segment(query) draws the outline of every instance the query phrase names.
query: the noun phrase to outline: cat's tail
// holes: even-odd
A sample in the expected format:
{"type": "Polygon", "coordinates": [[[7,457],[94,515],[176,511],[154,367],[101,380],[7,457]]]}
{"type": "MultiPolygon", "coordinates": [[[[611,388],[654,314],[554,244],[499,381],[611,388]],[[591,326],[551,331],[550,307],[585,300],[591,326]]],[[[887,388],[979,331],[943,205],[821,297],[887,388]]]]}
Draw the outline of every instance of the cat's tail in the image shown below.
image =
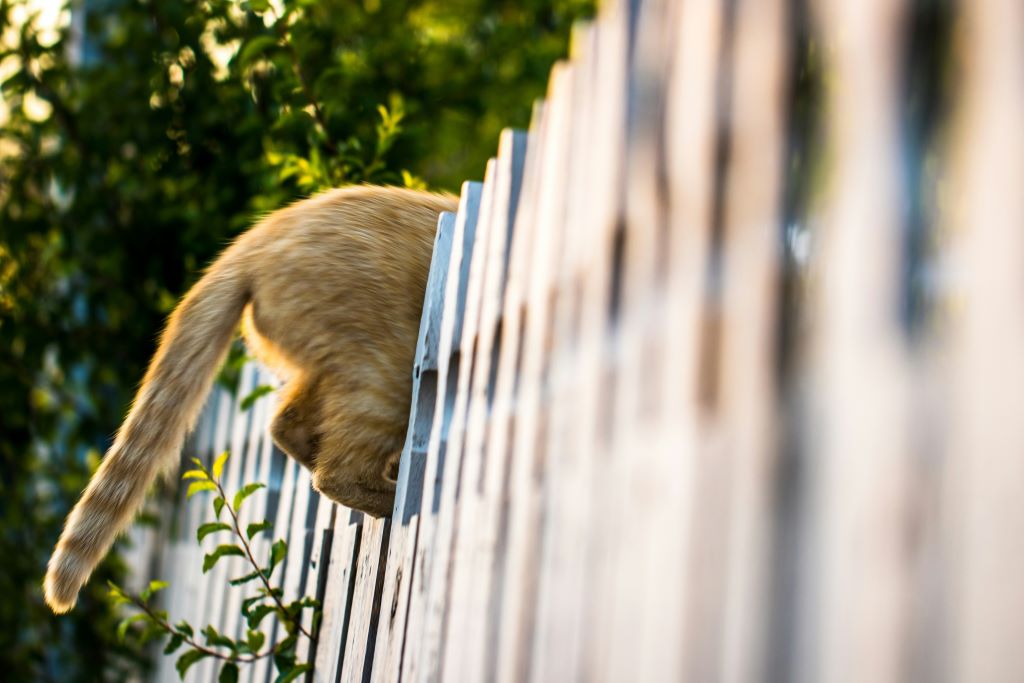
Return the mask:
{"type": "Polygon", "coordinates": [[[55,613],[64,613],[74,606],[80,589],[117,537],[132,521],[156,477],[173,469],[178,463],[183,441],[194,424],[217,371],[231,343],[243,311],[250,298],[250,287],[244,263],[245,249],[238,242],[219,258],[173,311],[129,413],[95,475],[68,518],[49,564],[44,582],[45,600],[55,613]]]}

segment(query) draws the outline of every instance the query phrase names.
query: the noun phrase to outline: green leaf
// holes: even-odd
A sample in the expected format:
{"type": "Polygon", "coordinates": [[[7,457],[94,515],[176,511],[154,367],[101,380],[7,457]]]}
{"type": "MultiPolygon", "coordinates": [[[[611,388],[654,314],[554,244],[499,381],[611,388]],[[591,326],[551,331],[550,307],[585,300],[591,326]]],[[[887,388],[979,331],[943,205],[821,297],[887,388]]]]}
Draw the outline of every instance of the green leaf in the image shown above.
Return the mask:
{"type": "Polygon", "coordinates": [[[149,615],[145,613],[138,613],[124,619],[119,624],[117,630],[117,636],[119,640],[123,642],[126,636],[128,630],[133,623],[144,621],[149,619],[149,615]]]}
{"type": "Polygon", "coordinates": [[[239,675],[239,670],[237,665],[231,662],[228,662],[223,665],[220,671],[218,679],[219,683],[237,683],[239,675]]]}
{"type": "Polygon", "coordinates": [[[143,646],[149,642],[163,635],[165,631],[159,623],[147,623],[140,635],[139,644],[143,646]]]}
{"type": "Polygon", "coordinates": [[[280,598],[283,594],[282,588],[273,588],[269,590],[266,588],[261,586],[256,590],[260,595],[268,597],[276,597],[280,598]]]}
{"type": "Polygon", "coordinates": [[[241,614],[244,616],[248,616],[249,611],[252,606],[263,599],[263,596],[257,596],[253,597],[247,598],[241,603],[241,614]]]}
{"type": "Polygon", "coordinates": [[[185,471],[185,473],[181,476],[183,480],[193,479],[206,480],[209,478],[206,472],[196,469],[185,471]]]}
{"type": "Polygon", "coordinates": [[[232,395],[236,395],[242,368],[251,358],[246,352],[245,346],[239,338],[231,347],[226,360],[221,367],[216,379],[217,384],[229,391],[232,395]]]}
{"type": "Polygon", "coordinates": [[[234,640],[218,632],[214,625],[209,625],[202,631],[208,645],[215,646],[225,647],[234,651],[238,648],[234,640]]]}
{"type": "Polygon", "coordinates": [[[312,670],[312,664],[306,663],[296,666],[295,666],[286,672],[282,672],[275,680],[275,683],[289,683],[308,671],[312,670]]]}
{"type": "Polygon", "coordinates": [[[247,633],[247,644],[250,650],[254,653],[258,653],[265,641],[266,635],[262,632],[257,630],[249,629],[247,633]]]}
{"type": "Polygon", "coordinates": [[[201,524],[197,530],[197,542],[201,542],[207,535],[220,531],[231,531],[231,526],[226,523],[220,522],[208,522],[208,523],[201,524]]]}
{"type": "Polygon", "coordinates": [[[229,451],[225,451],[219,455],[214,462],[212,468],[212,475],[213,479],[220,479],[225,463],[229,456],[229,451]]]}
{"type": "Polygon", "coordinates": [[[176,651],[184,642],[184,637],[179,633],[174,633],[171,637],[163,651],[163,654],[168,655],[176,651]]]}
{"type": "Polygon", "coordinates": [[[230,585],[235,586],[242,585],[259,577],[259,572],[255,571],[240,577],[233,579],[229,581],[230,585]]]}
{"type": "Polygon", "coordinates": [[[248,0],[247,4],[248,4],[249,9],[257,13],[265,12],[269,10],[270,6],[269,0],[248,0]]]}
{"type": "Polygon", "coordinates": [[[225,501],[222,497],[218,496],[213,500],[213,505],[215,513],[215,516],[219,519],[223,508],[225,504],[225,501]]]}
{"type": "Polygon", "coordinates": [[[286,638],[277,644],[278,650],[273,654],[274,663],[280,674],[279,678],[286,675],[295,668],[296,654],[295,650],[297,639],[295,635],[291,635],[286,638]]]}
{"type": "Polygon", "coordinates": [[[275,387],[271,385],[260,385],[255,388],[246,396],[241,401],[239,407],[241,411],[245,411],[251,408],[259,398],[271,393],[275,390],[275,387]]]}
{"type": "Polygon", "coordinates": [[[184,680],[185,674],[189,668],[195,663],[208,656],[207,654],[199,650],[189,650],[181,655],[177,660],[175,665],[178,673],[181,680],[184,680]]]}
{"type": "Polygon", "coordinates": [[[213,552],[205,555],[202,569],[203,573],[206,573],[215,566],[218,561],[223,557],[228,556],[244,556],[244,551],[236,545],[230,544],[222,544],[216,548],[213,552]]]}
{"type": "Polygon", "coordinates": [[[313,608],[315,609],[321,607],[320,601],[316,599],[311,596],[304,596],[301,600],[297,601],[301,608],[305,609],[308,608],[313,608]]]}
{"type": "Polygon", "coordinates": [[[132,602],[125,594],[122,589],[112,582],[108,581],[109,590],[108,595],[113,606],[124,604],[132,602]]]}
{"type": "Polygon", "coordinates": [[[272,529],[272,525],[268,520],[264,520],[257,523],[252,523],[248,525],[246,531],[247,537],[250,541],[257,533],[272,529]]]}
{"type": "Polygon", "coordinates": [[[186,635],[190,638],[194,637],[194,632],[192,626],[186,621],[182,620],[175,625],[175,628],[180,632],[186,635]]]}
{"type": "Polygon", "coordinates": [[[267,51],[277,47],[278,42],[275,37],[268,35],[262,35],[255,37],[244,44],[238,55],[237,60],[239,67],[244,68],[267,51]]]}
{"type": "Polygon", "coordinates": [[[270,564],[268,574],[272,574],[275,567],[287,556],[287,542],[282,539],[280,539],[272,545],[270,564]]]}
{"type": "Polygon", "coordinates": [[[153,594],[170,586],[167,582],[159,580],[153,580],[148,584],[147,588],[142,591],[141,596],[142,601],[148,601],[153,594]]]}
{"type": "Polygon", "coordinates": [[[197,493],[204,491],[216,490],[216,485],[211,481],[206,480],[202,481],[196,481],[189,485],[186,496],[188,500],[197,493]]]}
{"type": "Polygon", "coordinates": [[[243,501],[256,491],[265,487],[265,485],[261,483],[251,483],[246,485],[236,493],[233,499],[233,509],[237,512],[239,511],[243,501]]]}
{"type": "Polygon", "coordinates": [[[260,604],[250,609],[247,618],[247,625],[249,629],[256,629],[265,617],[275,611],[275,607],[264,604],[260,604]]]}

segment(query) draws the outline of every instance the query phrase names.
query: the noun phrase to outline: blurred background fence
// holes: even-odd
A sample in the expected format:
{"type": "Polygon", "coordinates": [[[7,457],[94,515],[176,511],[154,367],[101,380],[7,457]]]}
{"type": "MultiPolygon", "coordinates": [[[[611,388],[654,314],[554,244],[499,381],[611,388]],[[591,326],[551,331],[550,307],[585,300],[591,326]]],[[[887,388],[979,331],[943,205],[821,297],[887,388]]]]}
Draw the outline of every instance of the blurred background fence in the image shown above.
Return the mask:
{"type": "MultiPolygon", "coordinates": [[[[379,521],[334,505],[310,491],[308,474],[273,448],[265,431],[273,395],[240,412],[226,392],[212,396],[193,445],[205,457],[231,449],[226,482],[269,481],[252,499],[291,548],[281,580],[287,596],[316,595],[324,609],[310,679],[318,681],[784,681],[1024,681],[1018,636],[1024,629],[1024,260],[1024,6],[1017,0],[970,0],[957,8],[947,102],[917,106],[905,96],[906,73],[921,66],[906,27],[918,15],[896,0],[813,3],[804,14],[781,0],[710,2],[608,0],[595,20],[574,31],[571,60],[556,65],[528,132],[506,131],[481,183],[465,183],[458,213],[440,219],[414,372],[415,387],[394,515],[379,521]],[[800,101],[808,45],[821,82],[822,114],[810,121],[800,101]],[[805,166],[813,156],[819,172],[812,196],[805,166]]],[[[165,598],[172,615],[238,633],[238,595],[219,589],[231,569],[225,562],[203,577],[192,538],[195,505],[178,507],[177,538],[152,538],[135,549],[172,588],[165,598]]],[[[266,380],[249,367],[238,396],[266,380]]],[[[268,681],[267,664],[242,672],[245,680],[268,681]]],[[[200,662],[188,675],[204,681],[214,673],[200,662]]],[[[177,677],[165,657],[156,678],[177,677]]]]}

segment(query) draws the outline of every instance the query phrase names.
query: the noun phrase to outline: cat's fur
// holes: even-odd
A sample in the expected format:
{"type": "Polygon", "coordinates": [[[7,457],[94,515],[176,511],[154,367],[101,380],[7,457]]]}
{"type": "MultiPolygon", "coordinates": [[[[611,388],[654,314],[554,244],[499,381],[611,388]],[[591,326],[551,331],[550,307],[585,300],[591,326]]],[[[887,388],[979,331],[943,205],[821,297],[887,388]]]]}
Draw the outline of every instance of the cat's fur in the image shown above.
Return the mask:
{"type": "Polygon", "coordinates": [[[457,207],[453,197],[403,189],[364,186],[330,191],[274,213],[243,235],[219,257],[173,312],[130,411],[107,455],[71,514],[49,563],[44,585],[46,601],[56,613],[71,609],[81,588],[120,532],[131,522],[155,477],[176,468],[184,439],[191,429],[243,315],[243,332],[250,350],[285,381],[270,432],[278,446],[311,470],[314,487],[333,500],[378,516],[390,514],[395,490],[394,477],[408,419],[412,364],[438,214],[457,207]]]}

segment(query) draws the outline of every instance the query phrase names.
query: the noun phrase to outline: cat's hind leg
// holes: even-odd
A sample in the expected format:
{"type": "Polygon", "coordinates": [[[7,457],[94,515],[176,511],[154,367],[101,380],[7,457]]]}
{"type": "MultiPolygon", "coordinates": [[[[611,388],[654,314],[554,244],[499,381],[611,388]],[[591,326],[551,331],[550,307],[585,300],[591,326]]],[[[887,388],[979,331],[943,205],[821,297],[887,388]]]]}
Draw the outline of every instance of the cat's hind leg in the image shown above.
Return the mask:
{"type": "Polygon", "coordinates": [[[314,469],[321,441],[319,411],[314,383],[292,380],[280,390],[280,402],[270,428],[271,437],[280,449],[311,471],[314,469]]]}
{"type": "Polygon", "coordinates": [[[325,424],[324,433],[312,472],[313,487],[334,501],[377,517],[391,516],[396,488],[395,478],[402,437],[392,428],[379,428],[385,425],[369,417],[349,414],[336,417],[325,424]]]}

